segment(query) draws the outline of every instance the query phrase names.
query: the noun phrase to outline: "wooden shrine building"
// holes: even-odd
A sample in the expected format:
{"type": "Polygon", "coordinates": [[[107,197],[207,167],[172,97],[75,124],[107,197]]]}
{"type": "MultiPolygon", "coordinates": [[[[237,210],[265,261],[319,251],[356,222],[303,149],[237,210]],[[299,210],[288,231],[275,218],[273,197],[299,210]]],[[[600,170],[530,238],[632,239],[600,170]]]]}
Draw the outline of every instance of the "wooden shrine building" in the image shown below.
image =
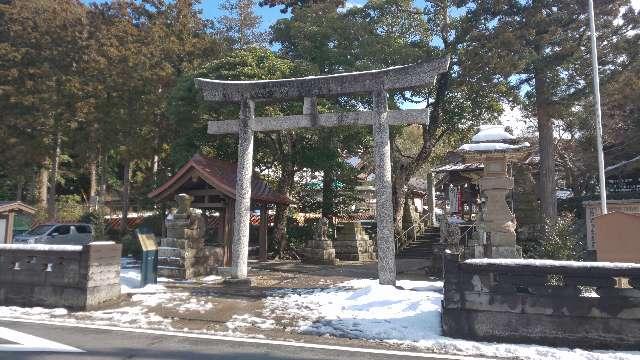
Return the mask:
{"type": "MultiPolygon", "coordinates": [[[[236,163],[206,157],[197,153],[169,179],[147,196],[157,202],[171,202],[177,194],[184,193],[193,197],[192,208],[197,208],[205,211],[212,210],[219,213],[218,230],[219,238],[223,239],[225,250],[225,265],[230,265],[230,258],[235,212],[237,168],[236,163]]],[[[291,204],[291,199],[273,190],[258,176],[254,174],[251,184],[251,210],[260,210],[259,237],[259,259],[265,262],[267,258],[267,242],[268,205],[291,204]]]]}
{"type": "Polygon", "coordinates": [[[13,242],[13,236],[15,215],[17,212],[33,215],[37,212],[35,208],[19,201],[0,201],[0,244],[5,243],[9,244],[13,242]]]}

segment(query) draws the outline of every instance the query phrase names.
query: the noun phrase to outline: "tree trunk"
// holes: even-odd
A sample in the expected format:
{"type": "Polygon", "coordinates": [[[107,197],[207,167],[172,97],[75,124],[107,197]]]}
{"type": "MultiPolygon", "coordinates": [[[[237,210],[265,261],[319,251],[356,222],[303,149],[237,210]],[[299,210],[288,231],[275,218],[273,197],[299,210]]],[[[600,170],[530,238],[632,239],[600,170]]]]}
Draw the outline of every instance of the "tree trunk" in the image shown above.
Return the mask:
{"type": "MultiPolygon", "coordinates": [[[[276,210],[274,218],[274,240],[277,244],[280,257],[284,257],[289,247],[286,231],[288,209],[289,205],[285,204],[276,204],[276,210]]],[[[288,197],[294,182],[294,177],[295,173],[292,166],[288,166],[282,170],[282,174],[277,186],[277,191],[288,197]]]]}
{"type": "Polygon", "coordinates": [[[106,160],[106,156],[100,151],[98,156],[99,162],[99,185],[97,197],[97,207],[104,203],[106,192],[106,168],[105,164],[106,160]]]}
{"type": "Polygon", "coordinates": [[[98,186],[97,181],[97,162],[95,159],[90,161],[88,165],[89,167],[90,186],[89,191],[89,204],[91,209],[95,209],[97,206],[97,190],[98,186]]]}
{"type": "MultiPolygon", "coordinates": [[[[281,175],[275,190],[288,197],[291,193],[294,182],[295,170],[295,166],[292,155],[295,150],[294,135],[286,131],[281,133],[276,134],[275,142],[279,149],[281,164],[281,175]]],[[[278,255],[281,259],[285,257],[289,247],[287,235],[287,215],[289,205],[285,204],[276,204],[274,220],[274,233],[273,238],[278,250],[278,255]]]]}
{"type": "Polygon", "coordinates": [[[125,159],[124,163],[123,176],[123,185],[121,194],[122,208],[122,214],[120,226],[120,232],[123,237],[128,231],[128,226],[127,222],[129,209],[130,185],[131,173],[131,165],[129,160],[125,159]]]}
{"type": "Polygon", "coordinates": [[[397,166],[394,176],[392,178],[392,196],[394,215],[394,231],[397,237],[402,233],[402,229],[403,211],[405,203],[406,193],[406,186],[409,180],[409,167],[405,166],[397,166]]]}
{"type": "Polygon", "coordinates": [[[333,169],[327,168],[323,171],[322,192],[322,203],[321,216],[328,219],[332,217],[334,212],[334,191],[333,187],[335,179],[333,169]]]}
{"type": "Polygon", "coordinates": [[[48,188],[48,184],[49,174],[48,163],[46,160],[42,165],[39,171],[38,177],[37,192],[37,203],[39,208],[43,210],[47,210],[48,188]]]}
{"type": "Polygon", "coordinates": [[[23,197],[24,188],[24,184],[25,182],[23,177],[21,176],[17,179],[16,194],[16,201],[22,201],[23,197]]]}
{"type": "Polygon", "coordinates": [[[549,108],[550,102],[546,80],[546,75],[542,59],[544,55],[544,49],[542,45],[538,44],[535,49],[538,56],[538,61],[534,70],[535,91],[536,95],[535,102],[538,125],[539,139],[540,165],[539,183],[540,197],[544,217],[554,223],[557,217],[556,196],[555,167],[555,158],[554,154],[555,146],[553,135],[553,124],[549,108]]]}
{"type": "Polygon", "coordinates": [[[52,167],[50,187],[48,195],[47,212],[50,220],[55,220],[57,216],[56,199],[56,188],[58,177],[59,164],[60,160],[61,152],[61,133],[62,132],[58,131],[56,137],[56,145],[52,167]]]}
{"type": "MultiPolygon", "coordinates": [[[[441,126],[447,94],[449,88],[452,63],[449,64],[447,71],[437,76],[435,96],[431,111],[429,117],[429,124],[423,127],[423,143],[421,148],[417,155],[412,161],[403,164],[398,161],[395,162],[401,164],[393,167],[393,185],[394,227],[396,232],[402,230],[402,217],[407,185],[410,179],[420,167],[427,163],[437,142],[438,131],[441,131],[441,126]]],[[[443,49],[448,55],[451,51],[451,46],[449,38],[449,28],[448,5],[449,1],[443,0],[437,5],[442,14],[443,22],[440,30],[443,43],[443,49]]]]}
{"type": "MultiPolygon", "coordinates": [[[[322,217],[328,219],[332,218],[335,212],[335,190],[334,186],[335,180],[335,170],[331,164],[323,170],[322,202],[322,207],[321,211],[322,217]]],[[[332,129],[325,129],[322,136],[323,142],[328,147],[330,151],[337,149],[336,139],[332,129]]]]}
{"type": "Polygon", "coordinates": [[[288,239],[286,234],[287,228],[287,217],[288,205],[284,204],[277,204],[274,219],[274,240],[278,247],[279,257],[282,259],[288,249],[288,239]]]}

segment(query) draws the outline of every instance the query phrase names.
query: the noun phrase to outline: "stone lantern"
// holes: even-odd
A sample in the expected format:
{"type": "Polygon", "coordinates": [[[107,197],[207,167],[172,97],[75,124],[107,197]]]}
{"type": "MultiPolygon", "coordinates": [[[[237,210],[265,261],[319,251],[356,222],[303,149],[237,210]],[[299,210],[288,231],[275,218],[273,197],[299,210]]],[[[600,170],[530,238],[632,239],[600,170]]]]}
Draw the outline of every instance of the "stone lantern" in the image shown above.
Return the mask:
{"type": "Polygon", "coordinates": [[[522,258],[521,249],[516,246],[516,219],[506,201],[506,196],[514,187],[513,177],[509,173],[508,163],[521,158],[523,150],[529,147],[529,143],[518,143],[516,138],[505,130],[504,126],[484,126],[472,139],[471,143],[462,145],[458,150],[463,156],[466,162],[484,162],[484,170],[482,176],[479,180],[480,189],[485,199],[484,207],[481,216],[480,225],[486,233],[486,242],[474,248],[470,257],[509,258],[522,258]]]}

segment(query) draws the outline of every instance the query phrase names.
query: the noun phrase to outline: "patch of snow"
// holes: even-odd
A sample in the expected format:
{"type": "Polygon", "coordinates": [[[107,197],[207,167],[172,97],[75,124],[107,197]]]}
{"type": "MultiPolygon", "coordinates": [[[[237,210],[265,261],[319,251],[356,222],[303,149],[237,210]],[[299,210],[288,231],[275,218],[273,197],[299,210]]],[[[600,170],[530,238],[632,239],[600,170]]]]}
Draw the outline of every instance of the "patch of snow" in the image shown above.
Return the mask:
{"type": "Polygon", "coordinates": [[[163,304],[169,305],[174,304],[179,302],[181,303],[184,299],[188,298],[189,294],[185,292],[177,293],[162,292],[160,293],[152,293],[154,294],[144,293],[136,294],[132,296],[131,300],[135,302],[139,302],[143,306],[152,307],[157,306],[163,304]]]}
{"type": "Polygon", "coordinates": [[[111,241],[93,241],[89,244],[94,245],[112,245],[116,243],[112,241],[111,241]]]}
{"type": "Polygon", "coordinates": [[[197,311],[203,313],[213,308],[213,304],[209,302],[203,300],[199,300],[195,298],[192,298],[187,301],[180,304],[177,308],[178,312],[197,311]]]}
{"type": "Polygon", "coordinates": [[[83,247],[82,245],[57,245],[35,244],[0,244],[0,250],[21,250],[44,251],[82,251],[83,247]]]}
{"type": "Polygon", "coordinates": [[[525,148],[530,146],[529,142],[525,142],[521,144],[515,145],[500,143],[486,142],[488,143],[478,143],[464,144],[458,148],[459,151],[482,152],[500,152],[511,151],[525,148]]]}
{"type": "Polygon", "coordinates": [[[201,279],[202,282],[216,282],[223,279],[223,277],[216,275],[210,275],[201,279]]]}
{"type": "Polygon", "coordinates": [[[31,307],[26,307],[26,308],[14,306],[2,306],[0,309],[0,317],[10,318],[19,317],[28,317],[32,319],[47,319],[51,317],[64,316],[68,314],[67,310],[63,308],[53,308],[31,307]]]}
{"type": "Polygon", "coordinates": [[[363,280],[348,281],[328,289],[292,289],[276,290],[266,299],[263,314],[267,317],[290,317],[294,315],[298,320],[288,330],[324,336],[329,335],[386,342],[409,346],[414,346],[429,352],[464,355],[478,355],[490,357],[502,357],[527,360],[561,359],[616,360],[638,359],[639,353],[606,351],[598,352],[530,345],[489,343],[454,339],[442,336],[441,323],[442,282],[421,281],[417,282],[405,280],[397,282],[398,287],[379,284],[377,280],[363,280]]]}
{"type": "Polygon", "coordinates": [[[488,142],[502,142],[506,140],[511,141],[517,138],[505,131],[505,127],[501,125],[494,125],[490,126],[481,128],[479,132],[473,136],[471,141],[475,143],[488,142]]]}
{"type": "Polygon", "coordinates": [[[125,294],[130,293],[152,293],[163,292],[167,290],[163,285],[155,284],[149,284],[141,288],[140,285],[141,277],[139,269],[121,269],[120,278],[121,292],[125,294]]]}
{"type": "Polygon", "coordinates": [[[495,259],[483,258],[481,259],[472,259],[464,261],[464,263],[478,265],[494,265],[517,266],[529,265],[538,266],[553,266],[557,267],[588,268],[620,269],[640,269],[640,264],[615,262],[591,262],[569,261],[546,260],[542,259],[495,259]]]}
{"type": "Polygon", "coordinates": [[[252,316],[248,314],[243,315],[235,315],[225,324],[228,328],[232,330],[240,328],[250,327],[252,326],[264,330],[275,329],[275,321],[270,319],[266,319],[252,316]]]}

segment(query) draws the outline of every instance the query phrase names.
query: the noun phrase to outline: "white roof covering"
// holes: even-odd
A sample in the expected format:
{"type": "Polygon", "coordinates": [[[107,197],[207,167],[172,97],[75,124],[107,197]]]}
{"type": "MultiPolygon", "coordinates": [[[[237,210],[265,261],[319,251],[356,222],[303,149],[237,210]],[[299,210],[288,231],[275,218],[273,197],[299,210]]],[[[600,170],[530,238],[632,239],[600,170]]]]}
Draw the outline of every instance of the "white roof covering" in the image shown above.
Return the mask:
{"type": "Polygon", "coordinates": [[[494,126],[486,126],[480,127],[480,131],[472,137],[472,142],[476,143],[489,142],[497,142],[512,141],[517,138],[505,131],[505,127],[501,125],[496,125],[494,126]]]}
{"type": "Polygon", "coordinates": [[[504,152],[513,151],[528,147],[531,145],[527,142],[521,144],[515,145],[500,143],[488,142],[483,143],[478,143],[464,144],[458,148],[459,151],[482,152],[504,152]]]}

